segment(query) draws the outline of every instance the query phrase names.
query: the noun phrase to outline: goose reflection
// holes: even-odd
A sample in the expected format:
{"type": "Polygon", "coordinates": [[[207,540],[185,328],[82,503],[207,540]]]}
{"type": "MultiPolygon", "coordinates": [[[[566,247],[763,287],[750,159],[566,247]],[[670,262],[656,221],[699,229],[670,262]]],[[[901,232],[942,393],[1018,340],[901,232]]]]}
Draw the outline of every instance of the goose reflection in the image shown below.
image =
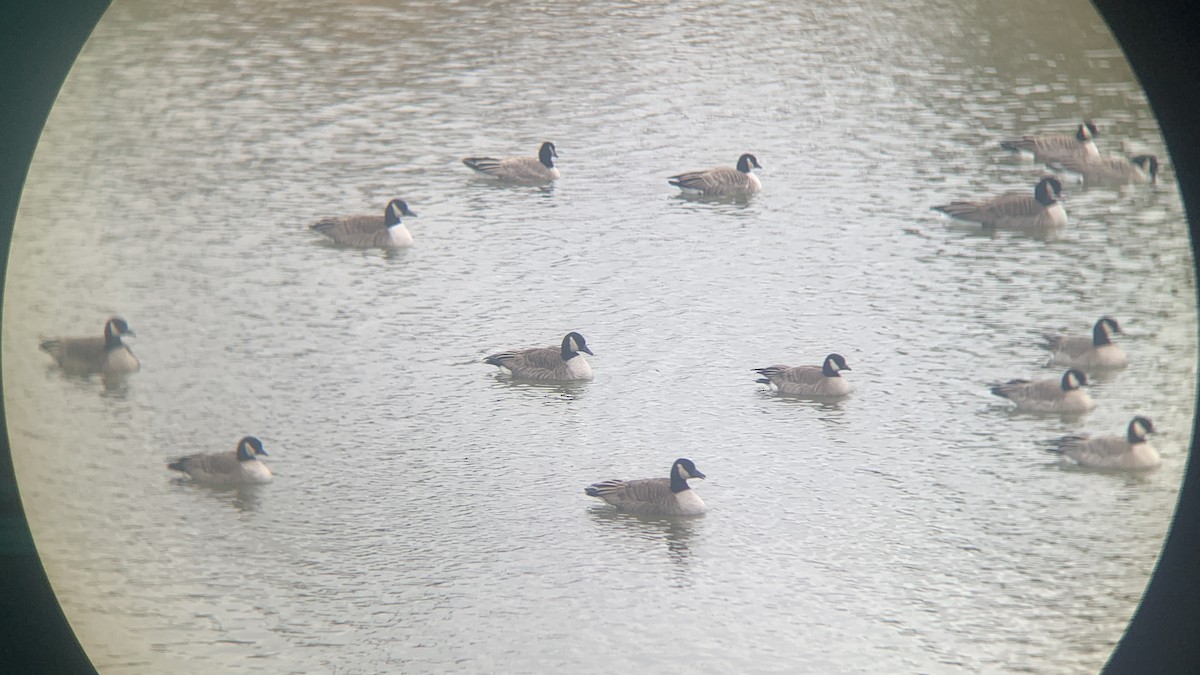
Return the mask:
{"type": "MultiPolygon", "coordinates": [[[[630,536],[647,541],[662,543],[668,560],[680,571],[688,570],[692,555],[690,543],[701,524],[701,520],[690,518],[640,515],[614,510],[599,505],[589,510],[589,514],[599,526],[614,528],[626,536],[630,536]]],[[[679,582],[691,585],[691,581],[687,576],[679,577],[679,582]]]]}
{"type": "Polygon", "coordinates": [[[541,398],[571,401],[581,399],[589,384],[589,381],[563,382],[545,382],[526,380],[518,380],[503,375],[493,374],[494,386],[516,390],[525,394],[541,398]]]}
{"type": "Polygon", "coordinates": [[[1001,238],[1022,238],[1045,242],[1051,242],[1059,240],[1068,231],[1067,227],[1054,226],[1050,227],[1026,228],[1012,228],[1006,229],[953,221],[949,221],[945,226],[946,230],[967,236],[994,240],[1001,238]]]}
{"type": "Polygon", "coordinates": [[[716,196],[687,193],[678,193],[668,197],[690,211],[703,212],[707,213],[715,210],[727,215],[738,217],[750,217],[757,214],[757,209],[751,210],[753,198],[746,196],[716,196]]]}
{"type": "Polygon", "coordinates": [[[225,503],[242,513],[257,513],[260,509],[260,501],[265,485],[259,484],[237,485],[218,485],[195,482],[185,477],[171,478],[171,482],[180,490],[195,491],[199,493],[203,493],[219,502],[225,503]]]}

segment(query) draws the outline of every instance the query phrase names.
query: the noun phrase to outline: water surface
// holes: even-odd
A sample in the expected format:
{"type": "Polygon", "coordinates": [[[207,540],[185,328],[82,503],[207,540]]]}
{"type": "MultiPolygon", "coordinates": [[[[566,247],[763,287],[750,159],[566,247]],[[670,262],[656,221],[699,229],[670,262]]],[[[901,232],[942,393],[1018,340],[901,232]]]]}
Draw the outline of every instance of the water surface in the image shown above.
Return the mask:
{"type": "Polygon", "coordinates": [[[67,617],[103,673],[220,672],[924,672],[1076,672],[1097,670],[1122,633],[1158,557],[1187,458],[1195,392],[1195,291],[1184,217],[1169,161],[1158,186],[1119,190],[1069,186],[1070,228],[1049,238],[951,227],[930,205],[1033,185],[1042,168],[998,149],[998,141],[1027,133],[1068,132],[1086,115],[1098,121],[1102,152],[1146,150],[1168,158],[1157,124],[1118,47],[1088,3],[925,3],[527,3],[114,3],[83,50],[45,127],[17,219],[4,306],[4,383],[14,461],[34,538],[67,617]],[[1036,344],[1042,331],[1086,332],[1103,313],[1119,318],[1132,366],[1095,382],[1096,412],[1076,419],[1015,414],[986,390],[997,379],[1059,376],[1036,344]],[[680,455],[696,460],[709,514],[689,521],[642,520],[611,513],[581,490],[598,479],[662,476],[680,455]],[[1136,477],[1063,469],[1039,443],[1070,432],[1120,433],[1135,413],[1154,418],[1163,468],[1136,477]],[[112,312],[129,319],[144,370],[120,386],[62,376],[36,348],[39,336],[97,333],[112,312]],[[480,359],[505,348],[555,344],[571,329],[588,337],[596,380],[564,387],[513,384],[480,359]],[[246,433],[263,438],[276,482],[255,489],[213,490],[174,481],[164,463],[184,453],[228,450],[246,433]],[[377,212],[399,195],[421,216],[407,221],[417,245],[396,255],[331,248],[305,227],[322,216],[377,212]],[[856,393],[835,403],[778,398],[754,382],[753,367],[817,362],[834,350],[846,356],[856,393]],[[665,177],[734,161],[745,151],[762,161],[764,193],[745,203],[680,199],[665,177]],[[557,143],[562,178],[551,188],[498,188],[471,177],[461,156],[532,154],[543,139],[557,143]]]}

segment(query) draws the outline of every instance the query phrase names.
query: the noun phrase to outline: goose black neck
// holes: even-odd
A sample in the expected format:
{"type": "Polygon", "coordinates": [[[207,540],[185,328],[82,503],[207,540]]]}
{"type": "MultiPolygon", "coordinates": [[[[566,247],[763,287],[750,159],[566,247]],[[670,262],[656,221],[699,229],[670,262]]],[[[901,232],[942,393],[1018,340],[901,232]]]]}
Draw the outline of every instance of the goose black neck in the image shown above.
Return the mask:
{"type": "Polygon", "coordinates": [[[840,374],[834,366],[832,359],[826,359],[822,367],[822,374],[826,377],[840,377],[840,374]]]}
{"type": "Polygon", "coordinates": [[[553,168],[553,147],[548,143],[544,143],[539,150],[539,160],[546,168],[553,168]]]}
{"type": "Polygon", "coordinates": [[[1106,322],[1102,320],[1096,323],[1093,329],[1093,345],[1097,347],[1112,343],[1110,337],[1106,329],[1106,322]]]}
{"type": "Polygon", "coordinates": [[[570,338],[568,337],[563,340],[561,351],[561,357],[563,361],[567,361],[579,355],[579,352],[572,350],[571,345],[570,338]]]}
{"type": "Polygon", "coordinates": [[[386,209],[385,218],[385,223],[386,227],[390,228],[401,223],[401,209],[398,204],[390,203],[386,209]]]}
{"type": "Polygon", "coordinates": [[[670,488],[673,493],[678,493],[690,489],[686,479],[681,476],[678,469],[678,465],[673,465],[671,472],[671,481],[670,488]]]}
{"type": "Polygon", "coordinates": [[[1039,183],[1035,188],[1035,200],[1044,206],[1050,206],[1056,202],[1053,188],[1049,180],[1039,183]]]}
{"type": "Polygon", "coordinates": [[[105,327],[105,346],[106,350],[111,351],[117,349],[122,348],[123,344],[120,333],[114,329],[113,323],[109,322],[105,327]]]}

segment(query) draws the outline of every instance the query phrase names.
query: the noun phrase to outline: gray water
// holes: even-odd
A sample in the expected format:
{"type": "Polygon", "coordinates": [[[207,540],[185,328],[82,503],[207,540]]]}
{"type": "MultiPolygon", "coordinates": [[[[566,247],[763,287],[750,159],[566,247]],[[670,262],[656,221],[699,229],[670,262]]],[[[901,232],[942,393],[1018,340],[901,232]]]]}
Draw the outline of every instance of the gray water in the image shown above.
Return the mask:
{"type": "Polygon", "coordinates": [[[236,672],[1082,672],[1098,670],[1124,630],[1157,559],[1188,455],[1196,379],[1195,287],[1182,207],[1160,130],[1118,46],[1087,2],[653,3],[410,2],[406,3],[117,2],[84,48],[49,118],[27,181],[12,245],[3,320],[4,393],[19,484],[36,542],[68,619],[103,673],[236,672]],[[1117,190],[1068,185],[1071,226],[1056,237],[986,234],[949,224],[930,205],[1033,185],[1043,168],[997,148],[1002,138],[1069,131],[1086,115],[1097,119],[1101,152],[1154,151],[1167,165],[1158,186],[1117,190]],[[990,381],[1059,375],[1035,342],[1043,331],[1086,333],[1101,314],[1118,317],[1132,365],[1092,387],[1099,408],[1079,419],[1016,414],[986,391],[990,381]],[[709,480],[694,481],[710,512],[684,522],[617,516],[581,490],[598,479],[664,476],[678,456],[691,457],[709,480]],[[1063,468],[1040,444],[1067,433],[1121,433],[1134,413],[1154,418],[1163,467],[1135,476],[1063,468]],[[129,319],[143,371],[119,384],[63,376],[36,347],[40,336],[98,333],[112,312],[129,319]],[[594,382],[561,387],[512,384],[480,360],[499,349],[556,344],[569,329],[583,332],[593,350],[594,382]],[[257,488],[219,491],[179,482],[164,463],[187,452],[230,451],[244,433],[262,437],[276,481],[257,488]],[[397,195],[421,215],[407,221],[417,245],[397,254],[328,247],[306,225],[323,216],[380,212],[397,195]],[[779,398],[754,381],[753,367],[817,362],[833,350],[846,356],[855,393],[838,403],[779,398]],[[746,203],[680,199],[666,176],[734,161],[744,151],[759,157],[764,192],[746,203]],[[562,178],[552,188],[494,187],[472,177],[461,156],[532,154],[543,139],[557,143],[562,178]]]}

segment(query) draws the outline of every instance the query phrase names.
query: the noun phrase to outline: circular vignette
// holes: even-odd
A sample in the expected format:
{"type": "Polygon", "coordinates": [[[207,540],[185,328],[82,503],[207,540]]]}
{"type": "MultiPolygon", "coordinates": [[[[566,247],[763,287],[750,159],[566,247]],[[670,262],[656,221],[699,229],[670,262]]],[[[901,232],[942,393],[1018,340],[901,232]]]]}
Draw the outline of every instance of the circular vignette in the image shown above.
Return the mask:
{"type": "MultiPolygon", "coordinates": [[[[62,82],[91,31],[109,5],[109,0],[69,0],[56,3],[23,2],[20,12],[10,12],[0,29],[0,83],[9,103],[0,108],[0,214],[0,237],[9,242],[24,180],[43,125],[62,82]]],[[[1193,259],[1199,259],[1196,205],[1200,202],[1200,127],[1195,124],[1194,111],[1200,107],[1200,32],[1200,8],[1185,0],[1150,5],[1129,0],[1092,0],[1125,52],[1157,117],[1171,155],[1188,214],[1193,259]]],[[[1200,467],[1191,452],[1176,511],[1161,557],[1128,628],[1105,667],[1105,673],[1145,672],[1162,673],[1186,672],[1200,660],[1200,564],[1200,467]]],[[[37,555],[20,503],[5,426],[0,459],[0,572],[6,606],[0,617],[0,672],[94,672],[55,599],[37,555]]],[[[1193,443],[1200,434],[1200,417],[1194,416],[1193,443]]]]}

